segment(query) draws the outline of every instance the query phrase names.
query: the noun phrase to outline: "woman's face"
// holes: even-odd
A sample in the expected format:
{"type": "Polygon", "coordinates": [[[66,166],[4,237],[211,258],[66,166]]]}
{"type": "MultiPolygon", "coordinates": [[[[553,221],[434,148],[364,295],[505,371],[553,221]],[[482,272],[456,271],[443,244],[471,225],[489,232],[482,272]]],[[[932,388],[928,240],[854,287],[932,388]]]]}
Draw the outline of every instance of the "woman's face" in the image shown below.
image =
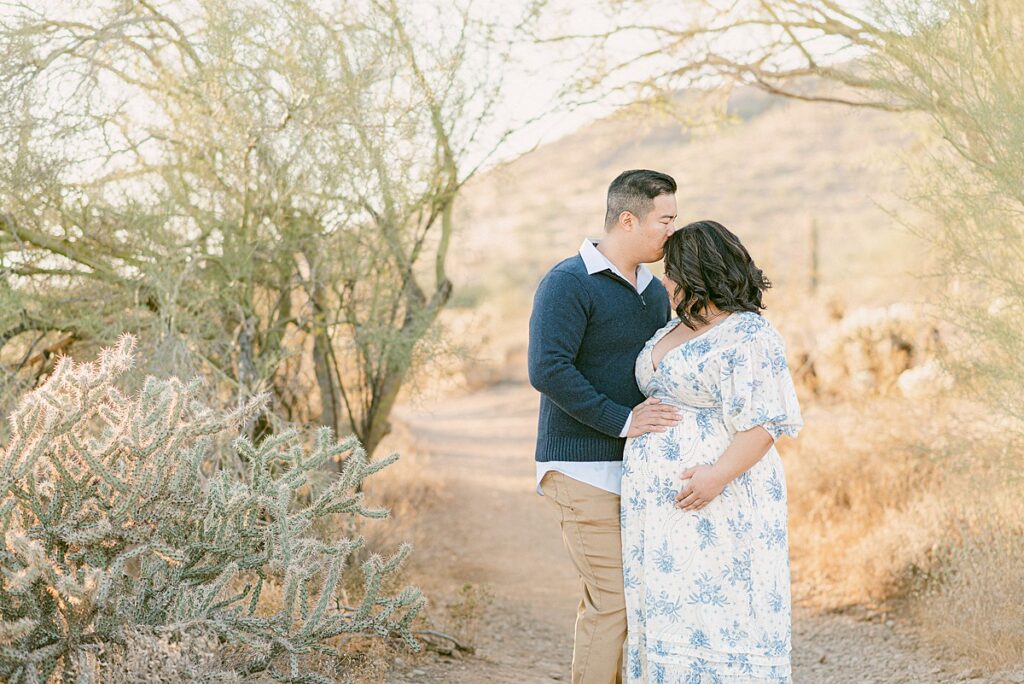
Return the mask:
{"type": "Polygon", "coordinates": [[[678,307],[682,300],[683,294],[682,289],[666,274],[661,277],[661,282],[666,289],[670,298],[672,311],[678,307]]]}

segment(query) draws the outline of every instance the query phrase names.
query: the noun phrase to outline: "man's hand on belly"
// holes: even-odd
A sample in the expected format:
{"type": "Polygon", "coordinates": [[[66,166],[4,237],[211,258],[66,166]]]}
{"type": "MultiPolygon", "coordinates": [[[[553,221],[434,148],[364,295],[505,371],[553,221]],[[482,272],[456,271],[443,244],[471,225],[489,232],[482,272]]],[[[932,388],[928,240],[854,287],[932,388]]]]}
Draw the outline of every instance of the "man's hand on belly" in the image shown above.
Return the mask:
{"type": "Polygon", "coordinates": [[[676,425],[681,421],[682,416],[676,408],[670,405],[662,405],[658,399],[651,397],[633,409],[628,437],[636,437],[651,432],[663,432],[676,425]]]}

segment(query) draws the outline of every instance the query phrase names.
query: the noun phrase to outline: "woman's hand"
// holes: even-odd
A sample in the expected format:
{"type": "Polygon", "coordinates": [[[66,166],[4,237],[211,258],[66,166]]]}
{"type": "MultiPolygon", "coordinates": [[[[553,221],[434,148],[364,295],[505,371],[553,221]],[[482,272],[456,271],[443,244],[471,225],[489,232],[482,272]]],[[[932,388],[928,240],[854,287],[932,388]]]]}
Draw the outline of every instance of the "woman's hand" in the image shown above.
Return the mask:
{"type": "Polygon", "coordinates": [[[695,511],[703,508],[722,492],[729,480],[724,477],[722,472],[713,465],[701,465],[689,468],[681,473],[683,480],[690,479],[676,496],[675,506],[686,511],[695,511]]]}
{"type": "Polygon", "coordinates": [[[745,431],[737,433],[729,447],[713,465],[701,465],[689,468],[681,473],[682,480],[691,479],[683,487],[676,498],[676,507],[688,511],[700,510],[721,493],[725,486],[757,463],[772,446],[774,442],[772,435],[763,426],[759,425],[745,431]]]}

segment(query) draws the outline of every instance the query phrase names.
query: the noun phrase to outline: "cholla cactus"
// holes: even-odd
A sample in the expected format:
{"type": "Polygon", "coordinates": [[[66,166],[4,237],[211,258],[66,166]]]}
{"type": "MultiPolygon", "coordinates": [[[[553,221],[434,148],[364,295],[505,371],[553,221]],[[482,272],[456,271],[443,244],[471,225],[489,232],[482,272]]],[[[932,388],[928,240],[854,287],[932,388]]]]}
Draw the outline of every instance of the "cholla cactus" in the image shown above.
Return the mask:
{"type": "Polygon", "coordinates": [[[362,540],[321,541],[311,533],[315,519],[341,513],[380,518],[388,512],[366,508],[355,488],[369,475],[395,461],[396,455],[371,463],[354,437],[336,443],[328,429],[317,431],[313,449],[304,448],[297,432],[280,433],[256,445],[241,436],[231,443],[248,467],[242,478],[219,467],[213,455],[213,436],[238,426],[263,407],[262,396],[226,415],[209,409],[198,400],[200,384],[148,377],[139,394],[125,395],[114,383],[133,363],[134,339],[126,335],[91,364],[62,359],[45,385],[26,395],[9,419],[11,441],[0,453],[0,618],[0,682],[90,681],[76,666],[82,651],[124,641],[126,631],[142,627],[165,631],[202,627],[246,654],[235,670],[242,676],[261,674],[289,682],[331,681],[319,674],[302,672],[303,655],[333,652],[331,639],[345,633],[396,634],[417,649],[408,625],[422,605],[421,593],[411,587],[392,597],[381,595],[381,581],[400,564],[411,548],[405,545],[386,562],[375,555],[364,564],[365,594],[360,606],[343,607],[337,586],[346,561],[362,540]],[[306,501],[297,495],[311,473],[330,460],[344,456],[344,468],[320,494],[306,501]],[[268,580],[281,584],[284,598],[276,613],[268,616],[257,612],[261,591],[268,580]]]}
{"type": "Polygon", "coordinates": [[[894,304],[886,307],[855,309],[830,328],[823,331],[811,358],[818,389],[831,394],[884,394],[895,388],[902,373],[919,367],[936,358],[943,348],[940,330],[915,308],[904,304],[894,304]]]}

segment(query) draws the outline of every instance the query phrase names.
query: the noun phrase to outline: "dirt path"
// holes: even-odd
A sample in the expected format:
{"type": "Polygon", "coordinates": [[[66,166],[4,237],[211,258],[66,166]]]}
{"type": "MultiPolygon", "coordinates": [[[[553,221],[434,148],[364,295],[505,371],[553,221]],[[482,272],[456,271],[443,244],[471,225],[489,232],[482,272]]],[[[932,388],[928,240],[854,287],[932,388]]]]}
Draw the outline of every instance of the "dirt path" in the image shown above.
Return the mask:
{"type": "MultiPolygon", "coordinates": [[[[494,599],[484,608],[471,638],[477,654],[462,658],[427,657],[399,663],[387,680],[392,684],[411,682],[450,682],[454,684],[497,682],[522,683],[568,681],[578,581],[563,548],[556,517],[534,492],[533,451],[538,397],[527,385],[503,385],[469,396],[444,402],[442,406],[400,410],[398,417],[409,425],[419,451],[429,454],[431,471],[444,481],[445,503],[422,513],[433,531],[430,544],[419,546],[411,569],[436,606],[452,600],[466,583],[488,589],[494,599]]],[[[939,661],[914,645],[912,630],[878,616],[819,614],[797,607],[794,614],[794,682],[847,684],[888,683],[924,684],[957,681],[993,682],[1013,680],[976,678],[956,663],[939,661]]]]}

